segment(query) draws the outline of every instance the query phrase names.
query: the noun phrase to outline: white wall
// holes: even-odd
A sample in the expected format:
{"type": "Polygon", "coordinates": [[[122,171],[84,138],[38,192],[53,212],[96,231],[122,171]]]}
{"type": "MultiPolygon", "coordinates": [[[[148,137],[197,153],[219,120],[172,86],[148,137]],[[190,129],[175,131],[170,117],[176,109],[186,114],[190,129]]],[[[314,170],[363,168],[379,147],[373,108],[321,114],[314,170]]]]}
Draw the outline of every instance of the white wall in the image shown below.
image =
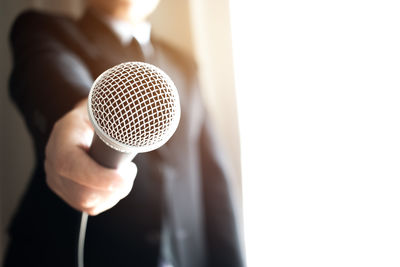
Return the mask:
{"type": "Polygon", "coordinates": [[[322,1],[308,0],[262,1],[256,0],[232,1],[232,26],[239,113],[242,155],[244,224],[248,266],[305,266],[309,267],[400,266],[400,109],[399,101],[400,97],[400,2],[395,0],[352,0],[322,1]]]}

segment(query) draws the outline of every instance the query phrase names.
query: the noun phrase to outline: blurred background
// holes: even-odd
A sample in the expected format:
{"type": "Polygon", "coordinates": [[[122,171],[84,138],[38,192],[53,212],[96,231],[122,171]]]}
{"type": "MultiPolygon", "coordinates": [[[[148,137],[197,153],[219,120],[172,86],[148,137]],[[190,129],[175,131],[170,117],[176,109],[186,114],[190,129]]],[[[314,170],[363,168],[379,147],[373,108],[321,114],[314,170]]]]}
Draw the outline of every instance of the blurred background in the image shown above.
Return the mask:
{"type": "MultiPolygon", "coordinates": [[[[191,0],[162,0],[156,11],[150,19],[153,31],[156,35],[188,54],[192,55],[198,63],[204,97],[218,130],[227,156],[231,159],[233,183],[238,196],[240,195],[240,179],[239,148],[235,101],[235,94],[233,84],[233,68],[232,64],[228,0],[213,2],[214,1],[191,0]]],[[[0,152],[0,197],[0,263],[7,243],[6,230],[33,168],[33,154],[31,141],[23,121],[8,96],[7,85],[11,64],[8,36],[11,24],[18,14],[24,9],[31,8],[66,14],[75,17],[80,17],[85,0],[0,0],[0,59],[0,130],[0,152]]]]}
{"type": "MultiPolygon", "coordinates": [[[[309,0],[264,0],[163,0],[152,19],[154,31],[168,42],[194,57],[198,63],[205,99],[233,168],[233,180],[239,203],[243,208],[244,241],[248,266],[305,266],[309,267],[400,266],[400,39],[400,3],[396,0],[339,0],[331,1],[309,0]]],[[[7,96],[7,79],[10,69],[10,59],[7,41],[8,28],[18,12],[27,7],[51,10],[78,16],[83,4],[77,0],[1,0],[0,73],[1,216],[0,240],[3,248],[7,241],[5,228],[15,208],[32,167],[31,143],[21,119],[7,96]]]]}

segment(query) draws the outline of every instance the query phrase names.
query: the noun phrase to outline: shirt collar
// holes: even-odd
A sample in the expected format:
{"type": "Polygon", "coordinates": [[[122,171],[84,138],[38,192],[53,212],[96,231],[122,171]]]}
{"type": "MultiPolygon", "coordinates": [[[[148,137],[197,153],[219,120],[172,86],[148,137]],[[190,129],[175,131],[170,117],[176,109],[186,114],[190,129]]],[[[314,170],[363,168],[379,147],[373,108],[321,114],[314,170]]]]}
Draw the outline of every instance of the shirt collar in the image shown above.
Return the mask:
{"type": "Polygon", "coordinates": [[[129,23],[125,21],[116,19],[111,17],[104,14],[98,14],[100,18],[117,36],[120,40],[123,45],[128,45],[134,37],[138,41],[141,46],[146,46],[150,44],[151,30],[151,24],[148,22],[143,22],[137,25],[133,26],[129,23]]]}
{"type": "Polygon", "coordinates": [[[138,41],[141,46],[145,46],[150,43],[151,27],[150,23],[144,22],[133,27],[132,25],[124,21],[117,20],[109,18],[107,23],[117,35],[121,41],[122,44],[126,45],[130,43],[133,37],[138,41]]]}

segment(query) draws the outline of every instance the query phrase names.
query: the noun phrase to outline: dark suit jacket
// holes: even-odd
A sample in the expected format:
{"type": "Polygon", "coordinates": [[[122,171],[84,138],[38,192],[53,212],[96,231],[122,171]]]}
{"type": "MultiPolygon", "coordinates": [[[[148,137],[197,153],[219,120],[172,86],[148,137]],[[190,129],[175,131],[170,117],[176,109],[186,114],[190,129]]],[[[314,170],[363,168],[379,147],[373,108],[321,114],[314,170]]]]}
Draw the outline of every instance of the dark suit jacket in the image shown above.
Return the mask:
{"type": "Polygon", "coordinates": [[[8,250],[5,266],[75,266],[80,213],[67,205],[46,186],[43,166],[44,158],[44,148],[54,122],[69,110],[81,99],[86,97],[93,80],[106,69],[125,61],[146,61],[160,67],[172,78],[179,91],[182,109],[181,121],[176,133],[166,145],[154,152],[139,154],[134,160],[139,170],[132,192],[112,209],[89,219],[85,249],[85,266],[157,266],[160,256],[160,236],[162,223],[168,224],[171,230],[172,254],[176,266],[192,267],[201,266],[242,266],[243,262],[238,239],[236,220],[224,160],[220,153],[202,103],[196,78],[196,67],[191,59],[163,43],[153,38],[154,54],[148,58],[144,58],[136,43],[124,48],[112,31],[90,11],[77,21],[64,17],[29,11],[19,16],[11,31],[14,64],[10,82],[10,94],[24,117],[34,141],[36,157],[36,167],[30,183],[10,228],[11,243],[8,250]]]}

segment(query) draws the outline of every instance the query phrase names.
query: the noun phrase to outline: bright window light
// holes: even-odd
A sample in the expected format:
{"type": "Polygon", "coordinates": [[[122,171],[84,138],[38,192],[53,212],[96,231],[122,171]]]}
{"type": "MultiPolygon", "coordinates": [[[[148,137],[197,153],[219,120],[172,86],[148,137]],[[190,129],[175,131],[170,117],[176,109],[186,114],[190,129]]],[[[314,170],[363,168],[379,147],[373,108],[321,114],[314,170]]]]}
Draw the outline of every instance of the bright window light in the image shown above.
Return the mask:
{"type": "Polygon", "coordinates": [[[397,1],[374,0],[370,1],[345,0],[331,1],[298,1],[294,0],[264,1],[254,0],[240,1],[230,0],[234,63],[240,128],[244,219],[244,234],[248,267],[309,266],[400,266],[400,19],[400,7],[397,1]]]}

